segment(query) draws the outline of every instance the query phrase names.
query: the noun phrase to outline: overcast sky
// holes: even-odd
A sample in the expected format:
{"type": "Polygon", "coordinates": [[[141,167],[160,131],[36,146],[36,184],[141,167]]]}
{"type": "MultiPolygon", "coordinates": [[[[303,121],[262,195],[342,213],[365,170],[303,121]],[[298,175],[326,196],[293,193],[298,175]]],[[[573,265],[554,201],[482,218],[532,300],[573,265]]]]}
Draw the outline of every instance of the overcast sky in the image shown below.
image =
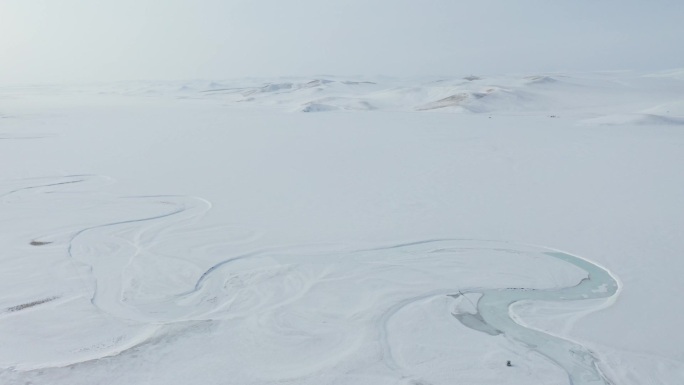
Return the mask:
{"type": "Polygon", "coordinates": [[[390,75],[395,76],[532,73],[545,71],[627,69],[654,70],[684,67],[684,1],[680,0],[67,0],[0,0],[0,83],[31,82],[61,82],[140,79],[212,79],[258,76],[334,74],[390,75]]]}

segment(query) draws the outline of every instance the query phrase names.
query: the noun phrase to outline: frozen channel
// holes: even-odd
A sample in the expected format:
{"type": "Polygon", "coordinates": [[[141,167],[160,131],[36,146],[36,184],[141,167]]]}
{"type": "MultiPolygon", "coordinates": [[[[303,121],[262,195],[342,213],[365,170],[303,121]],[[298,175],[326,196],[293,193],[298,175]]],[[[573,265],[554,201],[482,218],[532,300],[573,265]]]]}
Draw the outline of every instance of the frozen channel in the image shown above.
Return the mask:
{"type": "Polygon", "coordinates": [[[474,315],[468,313],[455,315],[465,326],[494,335],[501,334],[525,344],[531,349],[542,354],[564,369],[568,374],[571,385],[586,385],[609,384],[609,380],[602,374],[597,365],[596,360],[588,349],[580,344],[520,325],[512,319],[509,310],[512,304],[521,301],[569,301],[608,298],[616,294],[619,286],[616,279],[606,270],[584,259],[562,252],[546,252],[549,256],[567,262],[587,272],[588,276],[575,286],[566,288],[545,290],[518,288],[492,289],[479,291],[467,291],[463,293],[478,293],[482,295],[477,304],[478,314],[474,315]]]}

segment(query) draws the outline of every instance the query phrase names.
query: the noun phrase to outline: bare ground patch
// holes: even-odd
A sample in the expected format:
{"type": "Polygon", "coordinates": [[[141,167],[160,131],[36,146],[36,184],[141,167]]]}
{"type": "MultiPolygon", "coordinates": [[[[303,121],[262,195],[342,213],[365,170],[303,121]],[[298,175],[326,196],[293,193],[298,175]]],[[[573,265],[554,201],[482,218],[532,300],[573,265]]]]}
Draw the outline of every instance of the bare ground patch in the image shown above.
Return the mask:
{"type": "Polygon", "coordinates": [[[30,245],[35,246],[41,246],[50,244],[53,242],[47,241],[40,241],[32,240],[30,243],[30,245]]]}
{"type": "Polygon", "coordinates": [[[58,298],[60,298],[56,296],[52,297],[50,297],[30,302],[22,304],[7,308],[6,311],[11,312],[15,312],[39,305],[49,302],[50,302],[58,298]]]}

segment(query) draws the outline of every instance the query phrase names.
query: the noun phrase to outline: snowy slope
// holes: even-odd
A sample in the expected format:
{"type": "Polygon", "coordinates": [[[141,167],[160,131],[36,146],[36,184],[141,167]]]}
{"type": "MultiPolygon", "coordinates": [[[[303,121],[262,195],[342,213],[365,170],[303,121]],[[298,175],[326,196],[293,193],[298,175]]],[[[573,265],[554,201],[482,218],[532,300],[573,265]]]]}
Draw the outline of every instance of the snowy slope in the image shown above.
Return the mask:
{"type": "Polygon", "coordinates": [[[103,86],[98,92],[110,94],[161,96],[188,99],[203,99],[219,101],[230,107],[250,109],[267,107],[279,110],[301,112],[356,111],[413,111],[501,114],[513,115],[550,114],[557,116],[560,112],[585,119],[588,123],[605,124],[617,124],[640,121],[627,118],[615,120],[615,116],[646,114],[652,117],[647,122],[680,125],[683,114],[681,107],[683,83],[679,72],[673,71],[656,75],[625,72],[529,75],[489,77],[468,76],[461,78],[400,79],[386,78],[372,79],[352,79],[331,77],[278,79],[245,79],[226,81],[202,81],[167,83],[153,82],[137,82],[103,86]]]}
{"type": "Polygon", "coordinates": [[[674,71],[653,75],[632,73],[554,74],[446,79],[350,79],[333,77],[177,82],[144,82],[72,86],[2,87],[0,93],[0,258],[0,383],[7,384],[450,384],[456,382],[486,384],[674,384],[684,381],[684,338],[679,331],[683,305],[680,295],[684,220],[683,82],[674,71]]]}

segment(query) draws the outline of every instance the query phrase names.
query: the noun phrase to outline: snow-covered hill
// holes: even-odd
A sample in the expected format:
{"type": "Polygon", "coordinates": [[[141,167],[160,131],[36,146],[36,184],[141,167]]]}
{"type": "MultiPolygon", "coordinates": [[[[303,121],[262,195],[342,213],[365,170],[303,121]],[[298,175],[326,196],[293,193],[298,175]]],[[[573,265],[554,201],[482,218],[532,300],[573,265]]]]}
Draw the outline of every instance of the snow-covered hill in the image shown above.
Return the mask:
{"type": "Polygon", "coordinates": [[[660,124],[680,125],[684,112],[681,107],[684,102],[684,82],[677,70],[656,74],[642,74],[629,72],[531,75],[488,77],[468,76],[461,78],[402,79],[382,78],[369,80],[332,77],[277,79],[245,79],[229,81],[159,82],[132,82],[103,87],[102,93],[175,97],[180,98],[217,100],[230,107],[258,109],[266,107],[291,112],[372,111],[409,111],[525,115],[561,114],[587,118],[587,123],[606,124],[618,124],[622,121],[640,121],[639,117],[622,119],[613,117],[619,115],[647,114],[651,120],[660,124]]]}

